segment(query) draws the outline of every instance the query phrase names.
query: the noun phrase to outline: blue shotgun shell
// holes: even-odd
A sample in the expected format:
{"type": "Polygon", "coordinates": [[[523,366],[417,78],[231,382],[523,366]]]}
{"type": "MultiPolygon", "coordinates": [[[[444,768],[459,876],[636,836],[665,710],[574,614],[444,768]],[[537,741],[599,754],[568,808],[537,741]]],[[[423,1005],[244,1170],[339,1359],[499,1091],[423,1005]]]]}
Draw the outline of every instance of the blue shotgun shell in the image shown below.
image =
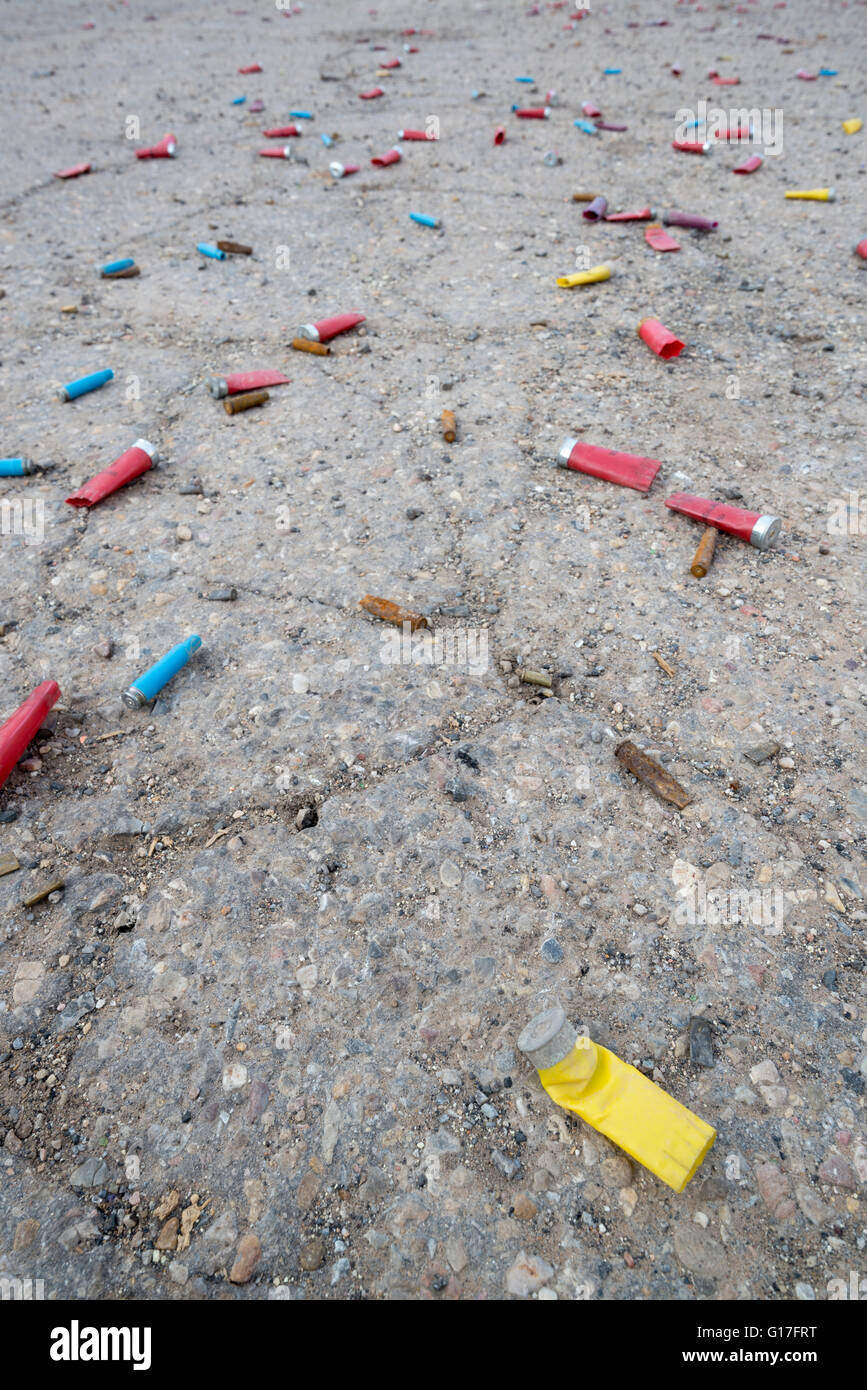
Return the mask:
{"type": "Polygon", "coordinates": [[[573,121],[574,126],[589,135],[598,135],[599,133],[595,125],[589,120],[579,118],[573,121]]]}
{"type": "Polygon", "coordinates": [[[420,213],[410,212],[409,215],[410,219],[421,225],[433,228],[437,228],[440,225],[438,219],[420,213]]]}
{"type": "Polygon", "coordinates": [[[67,384],[58,390],[58,398],[63,402],[70,401],[80,396],[100,388],[114,377],[113,369],[105,369],[88,375],[67,384]]]}
{"type": "Polygon", "coordinates": [[[110,275],[133,267],[135,264],[134,258],[129,257],[106,263],[100,267],[100,273],[104,276],[110,275]]]}
{"type": "Polygon", "coordinates": [[[202,646],[201,638],[197,635],[192,635],[172,649],[133,683],[121,696],[124,705],[131,709],[138,709],[154,699],[162,689],[188,662],[191,658],[202,646]]]}
{"type": "Polygon", "coordinates": [[[838,75],[838,70],[823,67],[819,69],[819,76],[833,76],[838,75]]]}
{"type": "Polygon", "coordinates": [[[203,243],[197,243],[197,250],[202,254],[207,257],[221,260],[226,258],[226,253],[213,244],[203,243]]]}
{"type": "Polygon", "coordinates": [[[314,118],[313,113],[302,110],[291,110],[289,113],[289,117],[293,119],[298,119],[313,120],[314,118]]]}
{"type": "Polygon", "coordinates": [[[322,142],[325,146],[329,148],[333,146],[334,142],[331,136],[324,132],[322,132],[320,137],[322,142]]]}
{"type": "Polygon", "coordinates": [[[247,100],[246,96],[240,96],[232,99],[231,104],[236,105],[244,104],[247,100]]]}
{"type": "Polygon", "coordinates": [[[536,80],[531,77],[527,76],[516,76],[514,80],[519,83],[524,83],[531,84],[536,80]]]}
{"type": "Polygon", "coordinates": [[[605,75],[616,75],[622,73],[622,68],[608,67],[603,70],[605,75]]]}
{"type": "Polygon", "coordinates": [[[8,459],[0,459],[0,476],[4,477],[23,476],[35,471],[31,460],[26,458],[10,458],[8,459]]]}

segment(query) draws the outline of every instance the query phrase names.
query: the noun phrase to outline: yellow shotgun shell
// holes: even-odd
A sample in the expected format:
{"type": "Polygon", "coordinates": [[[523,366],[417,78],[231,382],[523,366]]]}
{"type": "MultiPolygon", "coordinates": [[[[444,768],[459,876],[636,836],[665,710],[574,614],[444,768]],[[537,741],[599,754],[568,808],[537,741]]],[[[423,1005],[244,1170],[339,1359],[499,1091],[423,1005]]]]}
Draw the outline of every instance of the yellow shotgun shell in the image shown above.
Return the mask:
{"type": "Polygon", "coordinates": [[[831,202],[835,200],[835,189],[831,188],[818,188],[820,189],[788,191],[784,194],[786,199],[824,201],[829,201],[831,202]]]}
{"type": "Polygon", "coordinates": [[[608,264],[602,264],[588,270],[557,278],[556,283],[558,287],[569,288],[596,283],[608,280],[612,274],[612,267],[608,264]]]}
{"type": "Polygon", "coordinates": [[[571,1027],[562,1008],[556,1006],[533,1018],[517,1039],[518,1048],[537,1069],[540,1082],[555,1103],[573,1112],[677,1192],[681,1192],[698,1170],[717,1136],[713,1127],[621,1058],[571,1027]]]}
{"type": "Polygon", "coordinates": [[[854,134],[859,132],[862,127],[862,120],[859,118],[851,118],[842,122],[842,129],[847,134],[854,134]]]}

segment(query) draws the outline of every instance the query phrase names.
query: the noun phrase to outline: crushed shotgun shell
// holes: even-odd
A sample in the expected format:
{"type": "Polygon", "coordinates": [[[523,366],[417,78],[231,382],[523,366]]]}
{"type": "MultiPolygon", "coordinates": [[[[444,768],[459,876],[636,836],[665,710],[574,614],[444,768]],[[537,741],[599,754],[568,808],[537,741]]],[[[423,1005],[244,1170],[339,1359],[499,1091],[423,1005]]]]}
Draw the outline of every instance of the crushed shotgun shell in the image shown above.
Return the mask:
{"type": "Polygon", "coordinates": [[[557,286],[561,288],[570,288],[603,282],[611,278],[612,272],[612,265],[605,263],[584,271],[576,272],[570,275],[558,277],[556,281],[557,286]]]}
{"type": "Polygon", "coordinates": [[[640,321],[637,332],[640,337],[655,354],[664,360],[669,360],[679,355],[684,347],[684,343],[663,326],[656,318],[645,318],[640,321]]]}
{"type": "Polygon", "coordinates": [[[630,740],[623,740],[614,750],[615,756],[621,764],[641,782],[651,788],[660,798],[673,804],[683,810],[693,799],[677,781],[658,763],[636,747],[630,740]]]}
{"type": "Polygon", "coordinates": [[[428,621],[426,617],[391,601],[383,598],[370,595],[366,595],[359,601],[361,607],[382,621],[401,626],[405,623],[409,623],[411,631],[428,626],[428,621]]]}

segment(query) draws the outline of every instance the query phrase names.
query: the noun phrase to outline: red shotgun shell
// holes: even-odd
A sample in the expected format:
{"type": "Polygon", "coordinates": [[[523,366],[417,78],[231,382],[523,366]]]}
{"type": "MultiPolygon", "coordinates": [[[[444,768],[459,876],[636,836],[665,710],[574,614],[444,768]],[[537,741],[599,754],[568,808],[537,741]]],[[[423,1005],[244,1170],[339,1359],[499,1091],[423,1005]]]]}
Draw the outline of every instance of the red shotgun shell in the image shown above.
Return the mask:
{"type": "Polygon", "coordinates": [[[292,148],[290,144],[282,147],[271,147],[263,149],[259,151],[259,157],[280,158],[290,160],[292,159],[292,148]]]}
{"type": "Polygon", "coordinates": [[[608,222],[617,222],[650,221],[653,217],[653,212],[649,206],[644,209],[637,212],[624,212],[613,214],[606,214],[605,219],[608,222]]]}
{"type": "Polygon", "coordinates": [[[696,141],[672,141],[672,148],[676,151],[702,155],[708,153],[711,147],[709,143],[696,141]]]}
{"type": "Polygon", "coordinates": [[[358,311],[350,311],[318,322],[302,325],[296,332],[297,337],[323,343],[365,321],[366,316],[358,311]]]}
{"type": "Polygon", "coordinates": [[[753,173],[761,167],[763,162],[763,157],[758,154],[754,154],[741,164],[733,169],[732,173],[744,175],[753,173]]]}
{"type": "Polygon", "coordinates": [[[584,219],[592,221],[604,220],[606,217],[608,205],[607,199],[602,195],[598,195],[583,211],[582,215],[584,219]]]}
{"type": "Polygon", "coordinates": [[[135,151],[137,159],[164,158],[175,158],[177,143],[176,138],[173,134],[169,133],[155,146],[139,149],[135,151]]]}
{"type": "Polygon", "coordinates": [[[858,243],[855,249],[856,254],[867,261],[867,238],[858,243]]]}
{"type": "Polygon", "coordinates": [[[647,457],[628,454],[588,444],[571,437],[564,441],[559,452],[557,463],[559,467],[571,469],[646,493],[650,487],[661,466],[659,461],[647,457]]]}
{"type": "Polygon", "coordinates": [[[360,99],[368,100],[380,97],[384,94],[384,90],[380,87],[376,87],[366,92],[363,92],[359,94],[360,99]]]}
{"type": "Polygon", "coordinates": [[[582,111],[585,116],[592,118],[602,116],[601,110],[593,103],[588,101],[582,104],[582,111]]]}
{"type": "Polygon", "coordinates": [[[252,64],[238,69],[238,74],[245,75],[263,72],[262,66],[257,63],[252,64]]]}
{"type": "Polygon", "coordinates": [[[407,129],[398,131],[398,139],[406,141],[419,141],[436,140],[438,137],[425,131],[407,129]]]}
{"type": "Polygon", "coordinates": [[[403,65],[399,58],[393,58],[395,59],[380,62],[380,67],[386,70],[399,68],[403,65]]]}
{"type": "Polygon", "coordinates": [[[673,252],[681,250],[680,244],[667,234],[659,223],[654,223],[645,228],[645,240],[652,249],[659,252],[673,252]]]}
{"type": "Polygon", "coordinates": [[[504,126],[500,126],[496,128],[494,135],[494,145],[502,145],[506,139],[506,130],[504,126]]]}
{"type": "Polygon", "coordinates": [[[550,107],[539,107],[537,108],[519,108],[515,109],[514,113],[516,117],[526,119],[547,119],[550,114],[550,107]]]}
{"type": "Polygon", "coordinates": [[[44,722],[47,715],[61,695],[60,687],[54,680],[46,680],[39,685],[0,728],[0,787],[4,784],[16,764],[44,722]]]}
{"type": "Polygon", "coordinates": [[[769,514],[759,514],[744,509],[682,493],[675,493],[664,502],[667,507],[749,543],[760,550],[768,549],[773,544],[780,532],[782,523],[780,518],[769,514]]]}
{"type": "Polygon", "coordinates": [[[638,334],[654,353],[665,360],[679,356],[684,347],[684,343],[676,337],[655,318],[645,318],[638,324],[638,334]]]}
{"type": "Polygon", "coordinates": [[[298,126],[294,124],[286,126],[263,130],[263,135],[267,138],[277,138],[300,137],[302,133],[298,126]]]}
{"type": "Polygon", "coordinates": [[[371,165],[380,167],[390,165],[399,162],[402,158],[402,153],[398,147],[394,147],[383,156],[371,158],[371,165]]]}
{"type": "Polygon", "coordinates": [[[218,399],[266,387],[289,383],[290,379],[281,372],[273,369],[229,374],[224,377],[212,377],[208,379],[207,385],[211,395],[218,399]]]}
{"type": "Polygon", "coordinates": [[[91,165],[88,161],[55,173],[54,177],[61,179],[75,178],[90,171],[91,165]]]}
{"type": "Polygon", "coordinates": [[[108,468],[91,479],[75,493],[65,499],[67,504],[76,507],[90,507],[150,469],[158,459],[157,449],[145,439],[139,439],[108,468]]]}
{"type": "Polygon", "coordinates": [[[730,127],[722,130],[718,130],[714,132],[714,138],[725,140],[730,142],[748,140],[752,139],[752,131],[751,127],[738,126],[734,128],[730,127]]]}
{"type": "Polygon", "coordinates": [[[344,164],[338,161],[334,161],[329,164],[329,170],[332,176],[337,179],[352,175],[360,171],[360,165],[355,163],[350,163],[344,164]]]}

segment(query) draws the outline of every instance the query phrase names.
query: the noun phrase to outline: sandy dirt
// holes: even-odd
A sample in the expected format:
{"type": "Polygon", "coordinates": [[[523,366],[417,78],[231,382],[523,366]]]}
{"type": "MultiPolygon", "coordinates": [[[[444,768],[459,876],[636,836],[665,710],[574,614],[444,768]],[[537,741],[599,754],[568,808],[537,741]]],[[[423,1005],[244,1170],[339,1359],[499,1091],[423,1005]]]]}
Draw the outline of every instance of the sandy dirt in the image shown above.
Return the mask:
{"type": "Polygon", "coordinates": [[[417,1],[229,7],[190,0],[87,4],[12,0],[0,10],[0,375],[3,457],[29,456],[53,470],[1,482],[0,717],[49,676],[63,689],[51,720],[0,793],[0,849],[21,865],[0,880],[0,1277],[44,1280],[46,1297],[261,1298],[825,1299],[865,1263],[865,918],[864,343],[865,131],[846,136],[840,123],[865,111],[865,5],[612,3],[572,22],[569,7],[417,1]],[[551,1100],[515,1044],[527,1020],[559,1001],[568,1017],[715,1127],[718,1139],[697,1175],[679,1195],[551,1100]],[[689,574],[701,527],[663,506],[679,490],[782,517],[782,538],[768,553],[723,536],[706,580],[689,574]],[[731,172],[753,149],[717,141],[706,157],[674,152],[679,108],[764,111],[783,144],[751,177],[731,172]],[[647,495],[554,466],[564,436],[659,459],[663,467],[647,495]],[[719,221],[714,233],[673,228],[678,254],[651,251],[641,223],[588,223],[572,193],[604,193],[612,210],[684,208],[719,221]],[[160,449],[160,465],[88,512],[63,500],[142,436],[160,449]],[[192,632],[204,646],[150,707],[126,712],[119,695],[148,665],[192,632]],[[208,376],[259,368],[286,370],[266,406],[230,417],[205,388],[208,376]],[[662,762],[693,797],[680,812],[621,769],[612,750],[626,737],[662,762]],[[368,316],[323,358],[290,350],[297,326],[351,308],[368,316]],[[357,606],[363,594],[383,595],[429,617],[413,649],[357,606]],[[308,109],[293,160],[259,159],[264,130],[308,109]],[[660,361],[635,332],[650,314],[687,344],[677,360],[660,361]],[[387,169],[370,166],[407,126],[440,132],[387,169]],[[588,100],[628,130],[587,136],[572,125],[588,100]],[[107,366],[114,381],[64,405],[56,387],[107,366]],[[611,259],[610,281],[566,291],[555,278],[611,259]],[[206,260],[196,243],[230,237],[253,246],[253,256],[206,260]],[[711,1021],[714,1066],[690,1057],[691,1018],[711,1021]],[[133,150],[175,133],[177,158],[139,162],[133,150]],[[99,265],[130,255],[139,278],[102,280],[99,265]],[[548,121],[517,120],[511,104],[539,105],[558,92],[548,121]],[[831,186],[837,201],[785,201],[784,190],[831,186]],[[59,877],[66,887],[29,910],[21,901],[59,877]],[[525,666],[548,673],[552,694],[518,679],[525,666]],[[457,441],[440,438],[442,409],[455,411],[457,441]],[[361,164],[356,176],[333,180],[331,159],[361,164]],[[768,741],[778,750],[756,764],[743,751],[768,741]],[[92,172],[66,181],[52,175],[84,160],[92,172]]]}

